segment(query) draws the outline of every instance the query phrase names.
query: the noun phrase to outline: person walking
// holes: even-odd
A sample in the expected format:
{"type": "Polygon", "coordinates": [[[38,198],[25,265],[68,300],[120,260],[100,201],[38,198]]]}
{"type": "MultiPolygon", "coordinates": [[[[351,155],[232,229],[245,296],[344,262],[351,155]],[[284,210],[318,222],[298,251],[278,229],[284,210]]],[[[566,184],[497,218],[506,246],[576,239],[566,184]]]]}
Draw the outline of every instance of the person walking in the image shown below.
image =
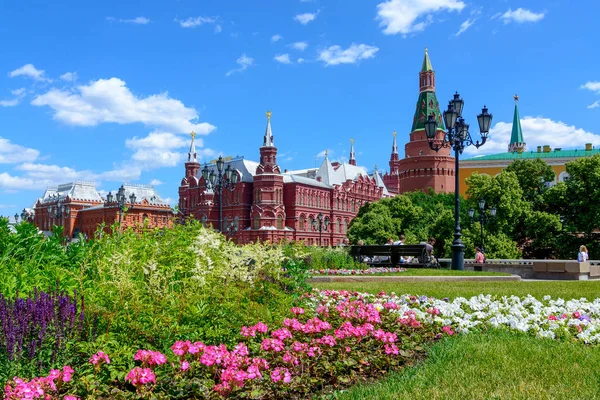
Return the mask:
{"type": "Polygon", "coordinates": [[[401,234],[398,241],[393,242],[393,245],[404,245],[405,243],[405,235],[403,234],[401,234]]]}
{"type": "Polygon", "coordinates": [[[475,263],[485,263],[485,257],[482,251],[479,247],[476,247],[476,250],[475,263]]]}
{"type": "Polygon", "coordinates": [[[578,257],[578,261],[580,262],[584,262],[588,260],[589,260],[588,250],[587,249],[585,245],[581,245],[579,249],[578,257]]]}

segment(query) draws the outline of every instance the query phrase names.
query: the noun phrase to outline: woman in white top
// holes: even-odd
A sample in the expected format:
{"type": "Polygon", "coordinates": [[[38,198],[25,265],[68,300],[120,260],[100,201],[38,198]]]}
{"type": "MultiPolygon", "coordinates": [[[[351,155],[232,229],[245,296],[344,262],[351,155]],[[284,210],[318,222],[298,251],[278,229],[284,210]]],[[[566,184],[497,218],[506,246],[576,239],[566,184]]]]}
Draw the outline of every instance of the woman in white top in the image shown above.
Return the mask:
{"type": "Polygon", "coordinates": [[[580,262],[584,262],[588,260],[589,259],[588,252],[588,251],[585,245],[581,245],[579,250],[578,257],[578,261],[580,262]]]}

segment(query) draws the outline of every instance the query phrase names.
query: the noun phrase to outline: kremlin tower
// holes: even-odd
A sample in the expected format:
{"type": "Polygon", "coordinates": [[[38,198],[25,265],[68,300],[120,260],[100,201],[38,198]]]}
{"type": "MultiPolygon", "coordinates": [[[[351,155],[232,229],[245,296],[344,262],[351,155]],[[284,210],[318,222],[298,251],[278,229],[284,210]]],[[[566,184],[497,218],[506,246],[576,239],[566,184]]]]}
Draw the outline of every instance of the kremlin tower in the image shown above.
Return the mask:
{"type": "Polygon", "coordinates": [[[422,68],[419,75],[419,85],[420,91],[413,120],[410,136],[410,140],[405,146],[405,158],[399,160],[396,139],[396,131],[394,134],[391,157],[389,162],[390,172],[382,177],[387,188],[391,193],[398,194],[419,190],[432,189],[437,192],[454,192],[454,158],[450,156],[450,148],[443,148],[438,152],[430,149],[424,127],[424,123],[429,115],[434,115],[438,122],[438,128],[437,139],[442,140],[445,134],[443,121],[435,92],[435,74],[426,48],[422,68]]]}

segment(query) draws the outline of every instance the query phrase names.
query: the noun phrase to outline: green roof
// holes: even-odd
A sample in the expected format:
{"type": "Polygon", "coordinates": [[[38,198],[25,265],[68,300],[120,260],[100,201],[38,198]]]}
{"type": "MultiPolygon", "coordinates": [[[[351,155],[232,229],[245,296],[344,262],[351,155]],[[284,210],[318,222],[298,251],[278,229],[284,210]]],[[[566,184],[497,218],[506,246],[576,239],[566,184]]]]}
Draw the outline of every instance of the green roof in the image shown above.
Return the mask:
{"type": "Polygon", "coordinates": [[[518,103],[515,103],[514,115],[513,119],[512,132],[511,137],[510,144],[520,144],[524,143],[521,125],[519,116],[518,103]]]}
{"type": "Polygon", "coordinates": [[[438,128],[444,130],[443,122],[435,92],[431,91],[423,91],[419,95],[413,120],[413,123],[411,133],[419,129],[424,129],[424,123],[427,119],[429,115],[434,114],[438,123],[438,128]]]}
{"type": "Polygon", "coordinates": [[[533,151],[518,153],[520,152],[508,152],[476,157],[464,160],[465,161],[481,161],[504,160],[531,159],[539,158],[543,159],[558,158],[573,158],[591,156],[595,154],[600,154],[600,149],[584,150],[586,149],[576,149],[572,150],[555,150],[548,152],[541,152],[533,151]]]}
{"type": "Polygon", "coordinates": [[[432,64],[431,64],[427,49],[425,49],[425,54],[422,66],[422,68],[421,72],[432,71],[433,71],[432,64]]]}

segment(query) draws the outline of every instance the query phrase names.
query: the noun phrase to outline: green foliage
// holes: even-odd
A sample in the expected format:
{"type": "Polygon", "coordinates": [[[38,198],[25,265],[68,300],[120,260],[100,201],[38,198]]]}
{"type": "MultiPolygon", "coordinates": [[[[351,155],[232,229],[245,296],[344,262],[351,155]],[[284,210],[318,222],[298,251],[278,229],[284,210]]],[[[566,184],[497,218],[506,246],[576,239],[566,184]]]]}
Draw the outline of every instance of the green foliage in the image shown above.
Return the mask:
{"type": "Polygon", "coordinates": [[[523,193],[523,199],[527,202],[531,203],[534,209],[539,209],[544,205],[543,196],[547,189],[546,182],[554,182],[555,175],[551,166],[541,159],[528,159],[524,160],[516,160],[505,169],[506,172],[515,172],[521,189],[523,193]]]}

